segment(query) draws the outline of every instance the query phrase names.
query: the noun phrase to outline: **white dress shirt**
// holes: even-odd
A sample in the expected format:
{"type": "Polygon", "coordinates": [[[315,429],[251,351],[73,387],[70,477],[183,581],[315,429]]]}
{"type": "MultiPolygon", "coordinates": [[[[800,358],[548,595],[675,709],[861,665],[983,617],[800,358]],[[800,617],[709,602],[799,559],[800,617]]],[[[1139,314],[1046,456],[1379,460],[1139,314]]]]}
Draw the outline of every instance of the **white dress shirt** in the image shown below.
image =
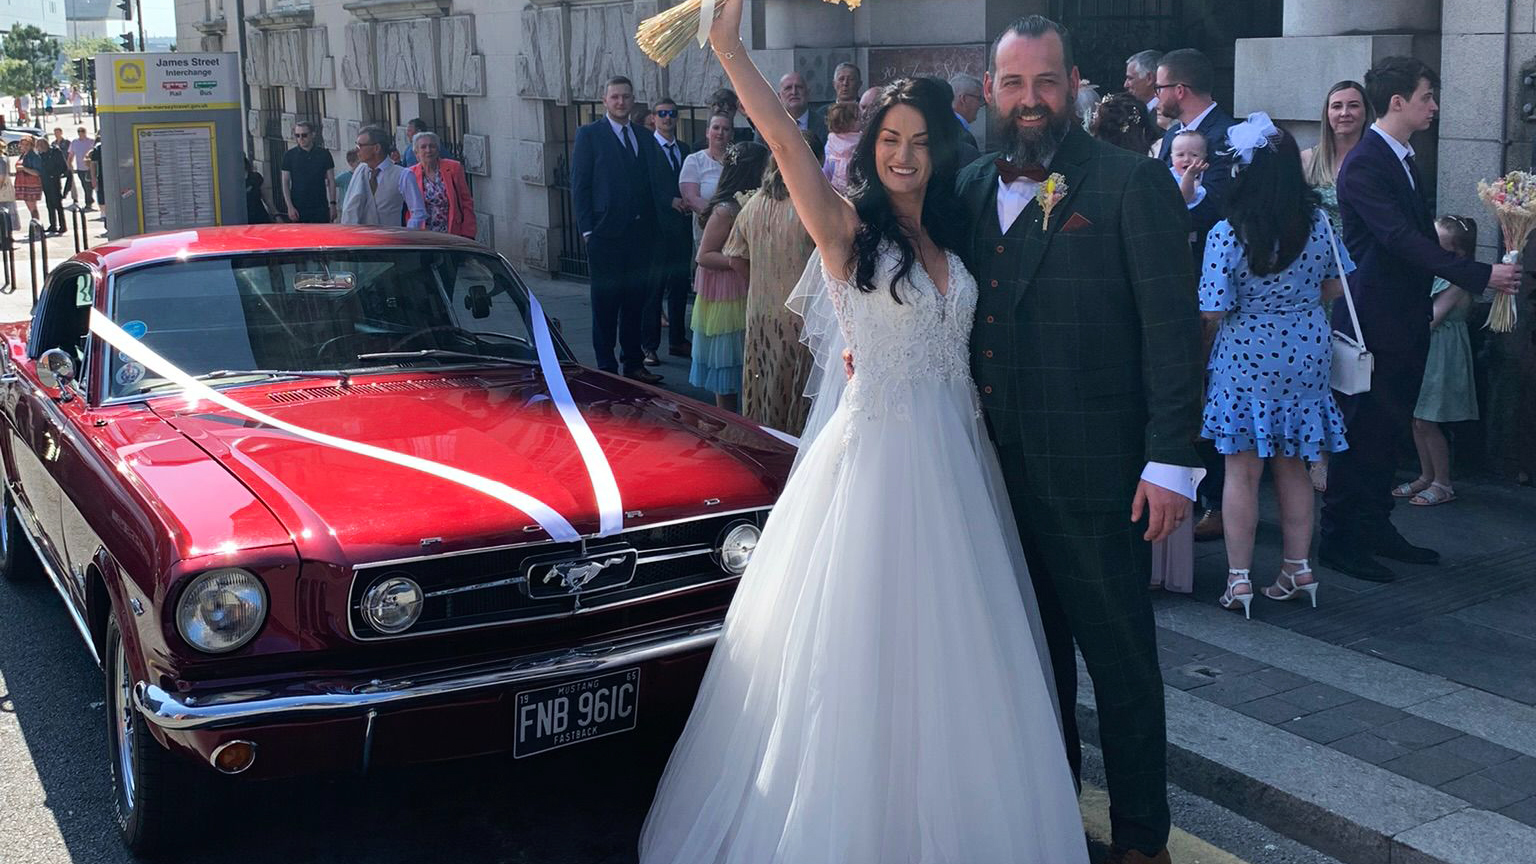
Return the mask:
{"type": "MultiPolygon", "coordinates": [[[[1197,499],[1196,490],[1206,473],[1205,469],[1154,462],[1149,462],[1144,468],[1140,479],[1157,486],[1177,493],[1193,501],[1197,499]]],[[[1006,234],[1014,222],[1036,197],[1040,183],[1021,176],[1009,185],[999,177],[996,210],[1002,233],[1006,234]]]]}
{"type": "Polygon", "coordinates": [[[810,109],[808,106],[805,111],[795,120],[800,130],[804,131],[808,131],[808,124],[810,113],[810,109]]]}
{"type": "Polygon", "coordinates": [[[638,141],[634,131],[628,123],[620,123],[616,121],[610,116],[604,115],[618,140],[623,144],[626,139],[624,133],[625,128],[630,128],[629,143],[629,147],[632,155],[638,156],[638,141]]]}
{"type": "Polygon", "coordinates": [[[673,157],[677,158],[675,170],[680,169],[684,157],[676,139],[668,140],[657,130],[653,135],[664,156],[671,166],[673,157]]]}
{"type": "Polygon", "coordinates": [[[419,229],[425,225],[425,205],[421,190],[412,172],[386,158],[376,168],[363,163],[358,165],[348,186],[340,218],[341,224],[401,227],[401,210],[408,208],[409,214],[404,227],[419,229]],[[377,172],[377,192],[372,192],[370,179],[373,172],[377,172]]]}
{"type": "Polygon", "coordinates": [[[1371,129],[1383,138],[1397,157],[1412,187],[1416,189],[1416,185],[1413,174],[1406,161],[1409,157],[1414,156],[1415,152],[1411,145],[1399,141],[1381,128],[1379,122],[1372,124],[1371,129]]]}

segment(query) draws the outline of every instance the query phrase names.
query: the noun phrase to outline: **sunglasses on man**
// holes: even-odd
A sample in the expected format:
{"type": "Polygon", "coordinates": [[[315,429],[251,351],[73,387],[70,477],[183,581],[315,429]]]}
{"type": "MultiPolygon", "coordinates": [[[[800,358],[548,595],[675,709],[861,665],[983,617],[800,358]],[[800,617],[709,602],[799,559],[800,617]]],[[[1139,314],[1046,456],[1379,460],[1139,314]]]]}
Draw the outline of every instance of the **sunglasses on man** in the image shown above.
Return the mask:
{"type": "Polygon", "coordinates": [[[305,132],[295,132],[292,136],[296,139],[307,139],[311,137],[311,133],[305,132]]]}
{"type": "Polygon", "coordinates": [[[676,117],[679,112],[675,109],[660,109],[655,111],[656,117],[676,117]]]}

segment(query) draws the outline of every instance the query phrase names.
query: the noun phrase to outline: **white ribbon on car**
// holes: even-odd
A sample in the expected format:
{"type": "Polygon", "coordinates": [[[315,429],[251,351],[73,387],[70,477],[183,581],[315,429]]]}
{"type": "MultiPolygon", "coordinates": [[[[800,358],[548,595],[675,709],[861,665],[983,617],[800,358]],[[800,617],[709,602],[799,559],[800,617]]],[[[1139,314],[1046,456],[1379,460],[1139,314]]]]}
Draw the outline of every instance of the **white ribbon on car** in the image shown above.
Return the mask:
{"type": "MultiPolygon", "coordinates": [[[[180,385],[190,400],[207,400],[247,418],[309,441],[416,471],[472,489],[511,506],[532,518],[553,540],[564,542],[578,541],[581,536],[567,518],[537,498],[498,481],[448,465],[296,426],[243,404],[201,382],[119,327],[95,308],[90,315],[89,329],[118,351],[165,379],[180,385]]],[[[530,292],[531,309],[539,364],[561,417],[574,438],[590,476],[599,507],[600,537],[622,530],[623,509],[613,472],[595,437],[574,402],[556,356],[543,310],[530,292]]]]}

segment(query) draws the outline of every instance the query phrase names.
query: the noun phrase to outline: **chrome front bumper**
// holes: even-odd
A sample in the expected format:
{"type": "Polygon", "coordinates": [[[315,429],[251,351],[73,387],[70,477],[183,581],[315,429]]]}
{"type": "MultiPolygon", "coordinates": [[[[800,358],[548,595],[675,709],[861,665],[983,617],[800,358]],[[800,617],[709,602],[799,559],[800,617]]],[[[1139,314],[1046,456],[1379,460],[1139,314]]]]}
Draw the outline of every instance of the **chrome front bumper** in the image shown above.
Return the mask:
{"type": "Polygon", "coordinates": [[[203,695],[177,695],[145,682],[137,682],[134,691],[135,706],[148,721],[170,730],[201,730],[333,716],[365,715],[382,707],[497,688],[545,682],[581,674],[595,674],[712,648],[723,625],[716,623],[650,633],[642,636],[420,674],[392,680],[373,679],[360,683],[334,680],[306,682],[281,691],[251,689],[203,695]]]}

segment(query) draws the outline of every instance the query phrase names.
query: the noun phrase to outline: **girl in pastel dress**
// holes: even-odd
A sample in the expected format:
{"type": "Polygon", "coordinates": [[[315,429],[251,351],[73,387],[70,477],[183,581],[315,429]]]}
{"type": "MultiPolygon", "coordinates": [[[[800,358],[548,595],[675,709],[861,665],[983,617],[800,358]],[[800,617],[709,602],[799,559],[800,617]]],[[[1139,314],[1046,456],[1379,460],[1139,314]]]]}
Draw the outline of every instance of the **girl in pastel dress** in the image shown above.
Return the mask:
{"type": "Polygon", "coordinates": [[[769,154],[768,148],[754,142],[743,142],[731,145],[725,153],[719,183],[699,221],[703,224],[695,275],[695,296],[691,326],[694,335],[689,383],[715,394],[717,408],[738,411],[738,396],[742,388],[748,281],[734,268],[724,249],[747,193],[758,189],[769,154]]]}
{"type": "MultiPolygon", "coordinates": [[[[1430,344],[1423,381],[1414,414],[1413,437],[1421,465],[1421,477],[1393,489],[1393,494],[1417,506],[1431,506],[1448,503],[1456,498],[1451,482],[1449,443],[1439,424],[1479,419],[1467,316],[1473,298],[1464,291],[1447,289],[1454,287],[1445,279],[1437,278],[1430,291],[1434,299],[1430,344]]],[[[1456,216],[1440,216],[1435,224],[1441,247],[1468,258],[1476,256],[1477,225],[1471,218],[1456,216]]]]}

